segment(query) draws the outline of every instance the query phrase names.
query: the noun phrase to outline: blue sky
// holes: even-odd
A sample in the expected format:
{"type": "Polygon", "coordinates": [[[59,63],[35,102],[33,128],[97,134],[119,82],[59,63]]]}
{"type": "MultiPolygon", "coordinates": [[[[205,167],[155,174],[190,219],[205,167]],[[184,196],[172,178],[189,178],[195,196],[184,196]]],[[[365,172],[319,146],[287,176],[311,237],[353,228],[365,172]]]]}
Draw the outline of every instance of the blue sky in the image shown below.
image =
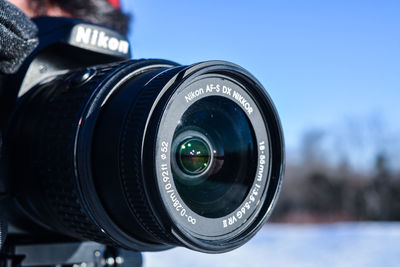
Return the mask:
{"type": "Polygon", "coordinates": [[[383,118],[386,130],[400,133],[399,115],[400,83],[400,1],[342,1],[273,1],[261,0],[237,1],[219,0],[186,1],[122,0],[124,9],[134,14],[134,20],[129,37],[133,45],[135,58],[163,58],[172,60],[182,64],[189,64],[205,60],[220,59],[231,61],[244,67],[250,71],[262,82],[273,99],[280,114],[289,149],[298,146],[305,130],[312,128],[331,128],[347,118],[360,119],[376,116],[383,118]]]}

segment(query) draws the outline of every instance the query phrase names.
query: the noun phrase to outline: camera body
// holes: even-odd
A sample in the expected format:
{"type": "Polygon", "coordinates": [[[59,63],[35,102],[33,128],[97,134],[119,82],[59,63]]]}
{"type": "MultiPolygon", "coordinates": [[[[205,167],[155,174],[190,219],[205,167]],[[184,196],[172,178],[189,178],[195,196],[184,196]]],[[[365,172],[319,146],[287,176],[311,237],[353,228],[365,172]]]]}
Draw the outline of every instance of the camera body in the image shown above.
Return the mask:
{"type": "Polygon", "coordinates": [[[100,26],[73,19],[42,17],[34,20],[39,29],[40,45],[27,59],[18,74],[6,76],[1,82],[2,93],[0,99],[1,128],[4,134],[2,188],[2,207],[5,222],[10,224],[2,256],[16,262],[21,261],[20,253],[27,258],[22,264],[45,265],[87,262],[86,258],[95,256],[94,264],[100,264],[112,256],[111,264],[122,264],[121,255],[138,265],[140,254],[131,251],[158,251],[180,246],[207,253],[221,253],[237,248],[249,240],[263,225],[269,216],[279,194],[284,166],[283,136],[278,116],[271,100],[262,86],[252,75],[240,67],[229,62],[213,61],[184,66],[165,60],[130,60],[130,45],[124,36],[100,26]],[[33,258],[39,249],[47,252],[44,262],[33,258]],[[85,251],[80,257],[66,260],[70,251],[85,251]],[[50,260],[49,251],[58,245],[58,258],[50,260]]]}

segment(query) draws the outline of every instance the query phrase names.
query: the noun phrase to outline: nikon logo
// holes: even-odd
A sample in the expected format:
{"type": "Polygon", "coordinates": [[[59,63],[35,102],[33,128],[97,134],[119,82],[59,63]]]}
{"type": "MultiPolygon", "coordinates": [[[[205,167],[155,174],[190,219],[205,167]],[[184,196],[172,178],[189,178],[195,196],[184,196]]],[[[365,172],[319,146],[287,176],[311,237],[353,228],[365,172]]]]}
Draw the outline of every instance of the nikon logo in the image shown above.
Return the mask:
{"type": "Polygon", "coordinates": [[[115,37],[107,35],[108,34],[104,31],[93,28],[81,26],[78,26],[76,30],[75,41],[78,43],[95,46],[105,49],[125,54],[129,54],[129,44],[126,40],[121,40],[115,37]]]}

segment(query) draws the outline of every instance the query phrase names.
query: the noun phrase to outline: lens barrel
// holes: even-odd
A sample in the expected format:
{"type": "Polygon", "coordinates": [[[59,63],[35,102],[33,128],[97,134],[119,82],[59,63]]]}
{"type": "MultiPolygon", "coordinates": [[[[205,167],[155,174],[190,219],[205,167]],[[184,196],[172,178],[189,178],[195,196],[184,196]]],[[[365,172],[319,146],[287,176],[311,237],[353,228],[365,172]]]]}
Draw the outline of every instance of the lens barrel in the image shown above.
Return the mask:
{"type": "Polygon", "coordinates": [[[270,214],[278,196],[284,165],[284,144],[279,118],[271,100],[262,86],[253,76],[239,66],[224,61],[212,61],[186,66],[163,60],[132,60],[70,72],[42,82],[21,98],[10,122],[6,140],[14,167],[14,189],[19,209],[32,221],[44,229],[83,240],[90,240],[138,251],[164,250],[174,246],[185,246],[194,250],[211,253],[225,252],[244,244],[260,229],[270,214]]]}

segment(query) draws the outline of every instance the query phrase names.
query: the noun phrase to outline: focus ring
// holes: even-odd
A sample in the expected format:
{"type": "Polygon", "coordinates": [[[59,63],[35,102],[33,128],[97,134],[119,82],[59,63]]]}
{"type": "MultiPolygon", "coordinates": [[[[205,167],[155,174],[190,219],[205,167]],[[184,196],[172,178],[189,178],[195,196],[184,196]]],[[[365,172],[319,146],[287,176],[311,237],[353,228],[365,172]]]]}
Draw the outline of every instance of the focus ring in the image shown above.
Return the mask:
{"type": "Polygon", "coordinates": [[[146,189],[146,180],[157,178],[153,177],[144,177],[143,167],[153,167],[151,162],[142,162],[142,144],[146,123],[151,109],[161,90],[170,79],[182,69],[182,67],[176,67],[163,72],[158,75],[149,82],[141,92],[136,101],[131,108],[124,127],[122,136],[120,157],[121,159],[121,175],[127,198],[131,207],[142,226],[155,237],[159,240],[167,240],[171,243],[176,243],[174,238],[170,233],[165,225],[161,225],[157,220],[151,208],[151,204],[146,196],[145,187],[146,189]],[[151,166],[143,166],[140,164],[151,166]]]}

